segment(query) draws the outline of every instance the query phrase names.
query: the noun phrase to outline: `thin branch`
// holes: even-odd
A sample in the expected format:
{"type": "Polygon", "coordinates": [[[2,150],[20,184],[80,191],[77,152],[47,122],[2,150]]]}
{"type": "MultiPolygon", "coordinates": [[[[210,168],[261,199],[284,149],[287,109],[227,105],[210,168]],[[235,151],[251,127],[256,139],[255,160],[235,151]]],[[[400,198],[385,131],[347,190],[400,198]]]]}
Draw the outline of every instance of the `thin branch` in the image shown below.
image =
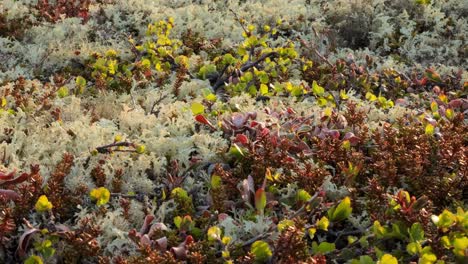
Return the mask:
{"type": "MultiPolygon", "coordinates": [[[[253,62],[247,63],[244,64],[240,69],[241,72],[244,72],[253,67],[258,66],[258,64],[265,60],[266,59],[272,57],[277,57],[279,54],[276,52],[271,52],[263,55],[257,60],[253,62]]],[[[235,74],[233,73],[231,73],[225,78],[218,77],[220,78],[213,86],[213,90],[215,91],[231,77],[235,74]]]]}
{"type": "Polygon", "coordinates": [[[229,66],[227,63],[225,66],[218,77],[214,85],[213,86],[213,90],[216,91],[216,89],[220,87],[225,81],[226,80],[222,78],[222,77],[226,71],[229,66]]]}
{"type": "Polygon", "coordinates": [[[303,39],[299,38],[298,38],[302,45],[309,49],[312,49],[319,58],[321,59],[331,67],[334,67],[334,65],[325,57],[321,54],[320,53],[315,47],[313,48],[308,45],[303,39]]]}
{"type": "Polygon", "coordinates": [[[267,237],[271,235],[270,232],[266,232],[261,234],[260,234],[250,239],[242,244],[241,247],[245,247],[250,245],[257,241],[267,237]]]}
{"type": "Polygon", "coordinates": [[[161,95],[159,99],[154,102],[150,111],[150,114],[153,114],[157,116],[159,112],[159,109],[158,111],[154,111],[155,108],[157,104],[161,103],[163,99],[164,100],[167,96],[168,95],[161,95]]]}
{"type": "Polygon", "coordinates": [[[290,219],[293,219],[300,215],[305,211],[307,206],[310,204],[317,198],[319,193],[317,191],[309,200],[290,217],[290,219]]]}
{"type": "Polygon", "coordinates": [[[134,145],[134,143],[128,142],[116,142],[114,143],[98,147],[95,149],[99,152],[98,153],[106,154],[104,153],[109,153],[112,151],[108,150],[113,147],[133,147],[134,145]]]}
{"type": "Polygon", "coordinates": [[[246,34],[248,35],[248,31],[245,27],[244,25],[241,21],[241,20],[238,16],[236,12],[230,8],[229,11],[232,12],[235,17],[236,21],[239,22],[240,25],[245,33],[246,34]]]}

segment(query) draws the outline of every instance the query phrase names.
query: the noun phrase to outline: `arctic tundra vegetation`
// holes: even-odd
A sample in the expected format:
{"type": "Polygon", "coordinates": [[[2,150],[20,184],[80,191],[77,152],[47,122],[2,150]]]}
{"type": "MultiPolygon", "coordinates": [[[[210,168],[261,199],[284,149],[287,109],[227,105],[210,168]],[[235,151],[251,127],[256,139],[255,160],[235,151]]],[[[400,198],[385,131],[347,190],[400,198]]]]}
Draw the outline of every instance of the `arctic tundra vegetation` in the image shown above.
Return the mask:
{"type": "Polygon", "coordinates": [[[468,7],[465,0],[209,0],[2,0],[0,10],[0,263],[129,263],[349,263],[354,264],[435,263],[467,263],[468,259],[468,70],[468,7]]]}

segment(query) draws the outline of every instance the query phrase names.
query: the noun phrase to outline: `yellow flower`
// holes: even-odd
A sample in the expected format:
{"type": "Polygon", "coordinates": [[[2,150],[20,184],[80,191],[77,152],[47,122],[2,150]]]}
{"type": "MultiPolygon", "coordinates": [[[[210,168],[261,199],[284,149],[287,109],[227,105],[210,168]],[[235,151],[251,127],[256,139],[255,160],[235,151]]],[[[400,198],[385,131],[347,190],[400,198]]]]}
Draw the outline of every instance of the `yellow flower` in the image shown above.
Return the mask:
{"type": "Polygon", "coordinates": [[[53,206],[51,202],[49,202],[48,198],[44,195],[41,195],[35,205],[35,207],[36,211],[41,212],[47,211],[51,210],[53,206]]]}
{"type": "Polygon", "coordinates": [[[97,205],[100,206],[109,202],[110,196],[110,191],[104,187],[102,187],[95,189],[91,190],[90,195],[91,199],[93,200],[97,200],[97,205]]]}

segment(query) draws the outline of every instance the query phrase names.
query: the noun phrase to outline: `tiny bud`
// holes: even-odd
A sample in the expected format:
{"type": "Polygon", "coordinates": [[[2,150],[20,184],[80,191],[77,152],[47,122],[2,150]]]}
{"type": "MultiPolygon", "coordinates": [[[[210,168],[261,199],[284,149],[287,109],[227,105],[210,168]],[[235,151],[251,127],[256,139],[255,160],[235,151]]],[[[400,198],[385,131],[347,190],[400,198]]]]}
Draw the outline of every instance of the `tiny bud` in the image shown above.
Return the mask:
{"type": "Polygon", "coordinates": [[[122,140],[122,136],[121,135],[117,135],[114,137],[114,141],[117,142],[123,141],[122,140]]]}
{"type": "Polygon", "coordinates": [[[136,148],[136,152],[139,154],[143,154],[146,150],[146,149],[145,145],[138,145],[136,148]]]}

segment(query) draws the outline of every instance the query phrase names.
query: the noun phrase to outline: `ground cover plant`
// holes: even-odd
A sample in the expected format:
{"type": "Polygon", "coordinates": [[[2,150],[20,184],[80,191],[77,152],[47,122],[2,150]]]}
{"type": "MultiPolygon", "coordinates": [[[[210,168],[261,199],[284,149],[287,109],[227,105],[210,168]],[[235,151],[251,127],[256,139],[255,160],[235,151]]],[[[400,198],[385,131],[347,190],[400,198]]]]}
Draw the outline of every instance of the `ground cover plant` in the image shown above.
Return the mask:
{"type": "Polygon", "coordinates": [[[3,0],[0,7],[0,263],[412,263],[466,263],[468,259],[468,135],[467,8],[464,1],[308,0],[171,1],[121,0],[58,1],[3,0]]]}

